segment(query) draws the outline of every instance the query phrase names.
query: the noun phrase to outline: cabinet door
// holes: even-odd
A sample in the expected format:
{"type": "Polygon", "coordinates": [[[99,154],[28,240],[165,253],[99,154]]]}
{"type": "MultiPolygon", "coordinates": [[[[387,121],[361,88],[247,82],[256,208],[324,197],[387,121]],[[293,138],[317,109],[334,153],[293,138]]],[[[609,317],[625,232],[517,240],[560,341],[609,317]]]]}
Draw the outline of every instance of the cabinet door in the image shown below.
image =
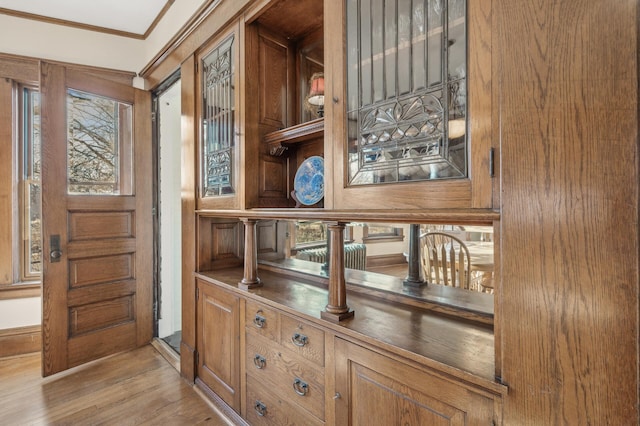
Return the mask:
{"type": "Polygon", "coordinates": [[[198,200],[198,208],[225,209],[237,209],[242,207],[241,194],[242,143],[241,133],[239,129],[238,108],[240,102],[237,65],[239,60],[238,24],[234,23],[230,28],[202,49],[202,54],[198,55],[197,76],[197,92],[200,96],[196,103],[199,121],[198,167],[199,171],[198,200]]]}
{"type": "Polygon", "coordinates": [[[331,76],[331,83],[325,86],[325,99],[332,99],[325,106],[326,145],[325,153],[333,152],[331,164],[325,165],[325,177],[333,177],[333,209],[378,208],[371,200],[383,200],[384,207],[390,209],[471,208],[492,208],[493,194],[490,150],[492,146],[491,109],[491,0],[468,1],[462,0],[428,1],[424,0],[411,2],[374,0],[344,2],[331,0],[325,3],[326,34],[325,51],[332,52],[346,49],[345,55],[335,55],[325,63],[325,74],[331,76]]]}
{"type": "Polygon", "coordinates": [[[240,411],[240,374],[239,329],[240,325],[239,306],[239,298],[231,293],[225,291],[218,287],[199,281],[198,286],[199,297],[198,304],[198,332],[197,336],[198,358],[197,374],[199,379],[236,411],[240,411]]]}
{"type": "Polygon", "coordinates": [[[494,414],[494,401],[491,397],[462,384],[411,366],[399,361],[340,339],[336,339],[336,391],[341,397],[336,399],[336,424],[351,425],[476,425],[490,425],[496,418],[494,414]]]}

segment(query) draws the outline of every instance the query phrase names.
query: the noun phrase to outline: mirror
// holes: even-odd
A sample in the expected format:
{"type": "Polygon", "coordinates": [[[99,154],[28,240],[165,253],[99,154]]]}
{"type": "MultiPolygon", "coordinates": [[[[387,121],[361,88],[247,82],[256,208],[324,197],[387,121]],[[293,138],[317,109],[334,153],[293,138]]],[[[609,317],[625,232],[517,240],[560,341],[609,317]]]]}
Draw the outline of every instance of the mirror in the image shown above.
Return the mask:
{"type": "MultiPolygon", "coordinates": [[[[378,283],[392,278],[401,284],[408,278],[411,259],[410,240],[415,238],[419,246],[419,251],[417,263],[421,277],[430,286],[457,287],[460,291],[491,294],[494,290],[493,281],[494,255],[493,226],[442,225],[424,224],[416,225],[417,235],[410,224],[378,223],[351,223],[346,225],[344,234],[345,256],[344,260],[347,271],[355,271],[359,281],[378,283]]],[[[327,276],[327,226],[317,221],[269,221],[259,221],[257,228],[258,252],[258,261],[279,263],[287,268],[305,270],[315,263],[315,269],[319,274],[327,276]]],[[[406,283],[394,287],[402,289],[407,287],[406,283]]]]}

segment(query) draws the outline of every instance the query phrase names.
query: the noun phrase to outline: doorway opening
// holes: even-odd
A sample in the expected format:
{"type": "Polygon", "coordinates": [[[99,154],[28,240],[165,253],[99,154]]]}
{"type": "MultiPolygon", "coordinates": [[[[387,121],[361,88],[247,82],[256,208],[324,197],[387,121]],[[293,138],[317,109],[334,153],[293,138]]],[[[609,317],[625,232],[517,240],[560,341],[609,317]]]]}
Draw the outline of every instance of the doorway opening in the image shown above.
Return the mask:
{"type": "Polygon", "coordinates": [[[177,73],[171,77],[154,93],[153,100],[155,123],[154,129],[155,165],[155,222],[154,226],[155,236],[154,254],[155,264],[155,336],[167,343],[175,352],[180,353],[181,331],[181,265],[181,143],[181,88],[180,75],[177,73]]]}

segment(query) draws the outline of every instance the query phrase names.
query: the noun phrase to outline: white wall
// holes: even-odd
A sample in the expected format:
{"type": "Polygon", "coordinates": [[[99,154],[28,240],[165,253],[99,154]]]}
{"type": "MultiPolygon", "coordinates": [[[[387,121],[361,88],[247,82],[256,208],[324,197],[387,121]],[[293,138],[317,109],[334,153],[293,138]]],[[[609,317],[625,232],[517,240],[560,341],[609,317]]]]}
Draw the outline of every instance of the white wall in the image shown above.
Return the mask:
{"type": "Polygon", "coordinates": [[[0,330],[26,326],[37,325],[41,323],[41,297],[36,297],[34,298],[15,299],[5,300],[0,300],[0,330]]]}

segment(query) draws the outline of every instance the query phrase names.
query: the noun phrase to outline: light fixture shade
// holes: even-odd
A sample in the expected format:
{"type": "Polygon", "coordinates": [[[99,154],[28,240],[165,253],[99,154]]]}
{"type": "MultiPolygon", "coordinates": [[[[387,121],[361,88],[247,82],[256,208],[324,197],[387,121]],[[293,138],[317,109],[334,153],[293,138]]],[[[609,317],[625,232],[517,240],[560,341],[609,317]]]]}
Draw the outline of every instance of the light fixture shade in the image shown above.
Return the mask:
{"type": "Polygon", "coordinates": [[[309,94],[307,98],[307,102],[311,105],[318,106],[324,106],[324,77],[323,73],[316,73],[311,76],[310,82],[310,87],[309,94]]]}

